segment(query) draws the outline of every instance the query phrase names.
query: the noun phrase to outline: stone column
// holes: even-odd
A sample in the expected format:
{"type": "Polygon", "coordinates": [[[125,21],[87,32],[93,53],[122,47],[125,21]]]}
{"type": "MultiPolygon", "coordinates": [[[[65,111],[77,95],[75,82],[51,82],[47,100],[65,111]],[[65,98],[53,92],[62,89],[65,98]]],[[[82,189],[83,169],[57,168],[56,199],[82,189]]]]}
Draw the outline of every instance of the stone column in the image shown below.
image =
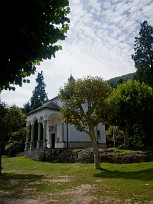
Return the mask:
{"type": "Polygon", "coordinates": [[[31,127],[31,138],[30,145],[30,149],[33,149],[34,147],[34,124],[32,122],[31,127]]]}
{"type": "Polygon", "coordinates": [[[46,148],[47,146],[47,141],[46,137],[47,133],[47,120],[44,120],[44,124],[43,133],[43,148],[46,148]]]}
{"type": "Polygon", "coordinates": [[[41,148],[40,147],[40,140],[41,128],[41,124],[42,123],[38,122],[38,136],[37,145],[37,149],[41,148]]]}
{"type": "Polygon", "coordinates": [[[29,134],[29,124],[26,124],[27,131],[26,134],[26,139],[25,146],[25,150],[28,150],[28,146],[29,134]]]}
{"type": "Polygon", "coordinates": [[[61,139],[58,137],[59,131],[58,133],[59,129],[57,128],[57,124],[55,124],[55,144],[59,141],[57,140],[58,138],[61,139]]]}
{"type": "Polygon", "coordinates": [[[64,123],[62,123],[62,139],[61,137],[62,140],[60,141],[64,142],[64,123]]]}

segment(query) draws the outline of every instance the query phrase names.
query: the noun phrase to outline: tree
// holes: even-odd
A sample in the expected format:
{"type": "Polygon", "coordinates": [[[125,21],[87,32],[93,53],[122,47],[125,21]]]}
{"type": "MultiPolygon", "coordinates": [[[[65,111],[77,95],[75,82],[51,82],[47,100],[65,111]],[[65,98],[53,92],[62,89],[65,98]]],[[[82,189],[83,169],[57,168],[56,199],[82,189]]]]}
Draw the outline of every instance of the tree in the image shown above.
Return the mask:
{"type": "Polygon", "coordinates": [[[72,80],[67,83],[64,87],[63,89],[60,89],[60,93],[59,95],[61,99],[65,104],[65,105],[61,110],[62,117],[64,121],[65,122],[71,124],[75,126],[77,130],[82,131],[88,134],[90,137],[93,148],[94,154],[94,159],[95,167],[96,169],[100,169],[99,155],[99,151],[97,143],[97,137],[95,134],[94,127],[103,121],[102,116],[101,118],[97,117],[96,113],[96,109],[100,106],[102,106],[104,102],[104,99],[107,98],[111,90],[110,86],[107,82],[102,79],[98,77],[92,78],[94,77],[86,77],[88,78],[79,79],[76,81],[72,80]]]}
{"type": "Polygon", "coordinates": [[[64,40],[66,36],[65,35],[69,27],[68,26],[69,20],[66,15],[69,13],[68,0],[28,0],[16,1],[6,0],[1,2],[0,12],[1,32],[1,50],[3,50],[1,55],[0,66],[1,73],[0,76],[0,90],[15,88],[10,85],[18,85],[22,86],[22,82],[27,82],[26,77],[31,75],[35,73],[36,68],[36,64],[38,64],[45,59],[51,59],[51,57],[55,57],[55,53],[62,47],[56,44],[58,40],[64,40]]]}
{"type": "Polygon", "coordinates": [[[109,119],[113,125],[117,125],[124,133],[124,146],[127,147],[129,146],[129,133],[132,128],[138,128],[141,124],[141,129],[139,129],[139,133],[145,130],[148,125],[152,122],[153,116],[153,92],[152,88],[147,85],[143,83],[141,83],[135,80],[130,80],[120,85],[115,89],[112,92],[108,98],[107,103],[111,110],[112,110],[110,116],[109,114],[109,119]],[[146,123],[147,120],[147,125],[146,123]]]}
{"type": "Polygon", "coordinates": [[[136,80],[137,78],[140,82],[144,82],[152,87],[153,87],[153,27],[150,25],[149,25],[147,21],[143,21],[145,22],[141,23],[141,27],[139,33],[139,37],[135,37],[135,42],[134,47],[135,53],[136,54],[132,55],[132,59],[134,60],[136,69],[136,80]]]}
{"type": "Polygon", "coordinates": [[[43,72],[41,70],[41,73],[38,73],[36,80],[37,85],[34,90],[33,93],[33,94],[30,100],[31,102],[31,110],[33,110],[41,106],[43,106],[41,105],[45,102],[44,101],[48,100],[48,99],[45,89],[46,86],[44,82],[43,72]]]}
{"type": "Polygon", "coordinates": [[[4,123],[6,120],[7,129],[9,133],[15,132],[19,130],[21,127],[25,126],[26,121],[25,120],[25,115],[23,114],[21,109],[15,105],[12,105],[12,106],[8,108],[5,114],[4,119],[4,123]]]}
{"type": "Polygon", "coordinates": [[[9,140],[8,140],[4,149],[4,154],[7,156],[11,157],[15,156],[19,153],[24,151],[25,148],[26,134],[28,134],[28,130],[27,127],[20,127],[19,130],[16,131],[11,133],[10,135],[9,133],[9,140]]]}
{"type": "Polygon", "coordinates": [[[5,141],[6,145],[4,151],[8,156],[14,156],[18,153],[24,150],[24,145],[25,143],[27,130],[26,125],[25,115],[23,114],[21,109],[15,105],[12,105],[12,106],[8,108],[5,115],[4,120],[7,126],[7,138],[5,138],[5,141]]]}
{"type": "Polygon", "coordinates": [[[22,110],[24,114],[26,114],[30,112],[31,110],[31,105],[29,100],[27,103],[23,104],[23,106],[22,110]]]}
{"type": "MultiPolygon", "coordinates": [[[[25,117],[20,108],[14,105],[10,107],[7,107],[5,103],[1,102],[0,105],[0,121],[1,119],[0,128],[0,147],[1,149],[5,147],[6,144],[14,143],[18,141],[18,146],[23,144],[23,142],[25,142],[26,131],[27,131],[25,127],[25,117]]],[[[0,155],[0,162],[1,160],[1,153],[0,155]]],[[[0,163],[1,165],[1,161],[0,163]]]]}
{"type": "Polygon", "coordinates": [[[5,103],[0,100],[0,175],[1,173],[2,166],[1,163],[1,158],[2,150],[4,147],[4,139],[6,135],[6,132],[4,120],[5,115],[7,106],[6,105],[5,103]]]}

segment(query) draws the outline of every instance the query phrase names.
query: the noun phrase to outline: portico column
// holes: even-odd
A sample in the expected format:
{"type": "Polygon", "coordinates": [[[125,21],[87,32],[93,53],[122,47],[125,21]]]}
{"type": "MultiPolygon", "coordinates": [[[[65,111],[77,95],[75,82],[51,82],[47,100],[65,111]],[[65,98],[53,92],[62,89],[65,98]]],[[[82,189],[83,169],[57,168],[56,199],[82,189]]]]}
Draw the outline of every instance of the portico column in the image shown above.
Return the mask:
{"type": "Polygon", "coordinates": [[[64,123],[62,123],[62,142],[64,142],[64,123]]]}
{"type": "Polygon", "coordinates": [[[41,148],[40,147],[40,140],[41,128],[41,124],[42,123],[38,122],[38,136],[37,145],[37,149],[41,148]]]}
{"type": "Polygon", "coordinates": [[[28,150],[28,146],[29,134],[29,124],[26,124],[27,131],[26,134],[26,139],[25,146],[25,150],[28,150]]]}
{"type": "Polygon", "coordinates": [[[34,124],[32,122],[31,127],[31,138],[30,145],[30,149],[33,149],[34,147],[34,124]]]}
{"type": "Polygon", "coordinates": [[[58,136],[58,132],[56,132],[60,130],[57,129],[57,123],[55,126],[55,143],[59,142],[57,141],[57,137],[60,139],[58,136]]]}
{"type": "Polygon", "coordinates": [[[47,146],[47,141],[46,137],[47,133],[47,120],[44,120],[44,124],[43,133],[43,148],[46,148],[47,146]]]}

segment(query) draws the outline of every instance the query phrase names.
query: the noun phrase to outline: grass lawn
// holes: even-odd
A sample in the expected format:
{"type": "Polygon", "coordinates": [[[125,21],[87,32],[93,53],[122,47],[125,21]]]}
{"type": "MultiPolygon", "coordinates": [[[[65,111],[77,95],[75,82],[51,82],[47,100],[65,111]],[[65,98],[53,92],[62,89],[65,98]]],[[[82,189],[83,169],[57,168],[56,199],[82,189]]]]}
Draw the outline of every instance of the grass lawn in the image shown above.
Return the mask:
{"type": "Polygon", "coordinates": [[[2,161],[3,166],[2,173],[0,177],[0,203],[4,203],[8,201],[12,204],[17,203],[37,203],[67,203],[65,204],[74,203],[89,203],[93,204],[97,203],[121,203],[134,204],[144,203],[149,204],[153,203],[153,162],[149,162],[136,164],[119,164],[101,163],[103,170],[95,170],[93,164],[83,164],[75,163],[71,164],[65,163],[56,163],[38,162],[22,157],[16,157],[12,158],[3,158],[2,161]]]}

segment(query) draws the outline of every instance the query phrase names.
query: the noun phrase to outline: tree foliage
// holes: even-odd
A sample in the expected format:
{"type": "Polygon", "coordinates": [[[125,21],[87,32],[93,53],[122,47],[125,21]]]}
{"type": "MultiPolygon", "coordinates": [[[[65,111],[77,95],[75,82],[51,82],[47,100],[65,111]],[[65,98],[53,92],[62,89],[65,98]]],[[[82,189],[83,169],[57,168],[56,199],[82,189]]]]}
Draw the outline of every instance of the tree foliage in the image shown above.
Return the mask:
{"type": "Polygon", "coordinates": [[[139,33],[139,37],[135,37],[134,49],[135,51],[134,55],[132,55],[132,59],[134,60],[136,69],[136,80],[137,78],[140,82],[144,82],[152,87],[153,87],[153,27],[150,25],[149,25],[147,21],[143,21],[145,22],[141,23],[141,27],[139,33]]]}
{"type": "Polygon", "coordinates": [[[148,137],[153,139],[152,135],[151,126],[152,121],[153,117],[153,92],[152,88],[142,83],[135,81],[130,80],[120,85],[115,89],[112,92],[107,101],[110,108],[112,110],[110,115],[109,116],[109,120],[110,120],[112,124],[119,126],[120,129],[124,131],[124,146],[127,147],[129,146],[129,134],[131,130],[136,131],[142,134],[142,132],[148,137]],[[146,130],[150,127],[150,133],[146,130]]]}
{"type": "Polygon", "coordinates": [[[48,98],[45,90],[46,84],[44,82],[43,72],[41,71],[42,72],[38,73],[36,80],[37,85],[34,90],[33,93],[33,94],[30,100],[30,110],[33,110],[41,106],[43,106],[41,105],[45,102],[44,101],[48,100],[48,98]]]}
{"type": "Polygon", "coordinates": [[[24,150],[24,146],[27,132],[26,124],[26,120],[25,116],[20,108],[15,105],[12,105],[10,108],[9,106],[4,117],[4,122],[6,127],[7,133],[5,140],[6,144],[5,151],[6,154],[6,148],[7,150],[7,155],[10,156],[16,156],[14,155],[24,150]],[[13,148],[13,152],[12,150],[13,148]]]}
{"type": "Polygon", "coordinates": [[[27,103],[23,104],[22,112],[25,114],[29,113],[31,110],[31,105],[29,100],[27,103]]]}
{"type": "MultiPolygon", "coordinates": [[[[14,105],[10,107],[7,107],[7,106],[4,102],[0,101],[0,122],[1,120],[0,127],[0,150],[3,150],[4,150],[5,146],[10,144],[10,143],[14,144],[14,143],[18,142],[18,146],[22,146],[25,141],[26,132],[25,123],[25,117],[20,108],[14,105]]],[[[1,151],[0,152],[0,166],[1,164],[1,151]]],[[[16,153],[18,153],[17,151],[16,149],[16,153]]]]}
{"type": "Polygon", "coordinates": [[[3,119],[5,115],[6,109],[7,107],[5,103],[0,100],[0,175],[1,173],[1,168],[2,170],[1,163],[1,158],[2,150],[4,146],[4,139],[6,135],[5,124],[3,119]]]}
{"type": "Polygon", "coordinates": [[[4,123],[7,129],[7,131],[9,135],[12,134],[12,133],[17,131],[25,125],[25,118],[24,114],[23,114],[21,109],[15,105],[10,106],[12,107],[8,107],[5,113],[5,115],[3,119],[4,121],[4,123]]]}
{"type": "Polygon", "coordinates": [[[9,139],[6,144],[4,151],[4,153],[5,155],[10,157],[15,156],[19,153],[24,151],[25,147],[26,136],[27,132],[28,131],[26,127],[20,127],[17,131],[13,132],[9,135],[9,139]]]}
{"type": "Polygon", "coordinates": [[[103,122],[103,118],[97,117],[96,113],[96,109],[101,106],[103,105],[105,98],[107,98],[110,93],[111,89],[109,84],[102,79],[98,77],[86,77],[88,78],[79,79],[76,81],[70,81],[65,85],[63,89],[60,90],[60,95],[61,99],[65,102],[65,106],[61,109],[61,112],[64,122],[71,124],[73,124],[79,131],[83,131],[85,132],[90,136],[94,151],[95,167],[95,168],[99,169],[100,168],[98,147],[97,142],[97,136],[95,135],[94,128],[97,125],[101,122],[103,122]]]}
{"type": "Polygon", "coordinates": [[[26,77],[31,75],[35,73],[36,68],[36,64],[37,64],[44,59],[51,59],[51,57],[55,57],[55,52],[62,48],[57,44],[57,40],[65,40],[65,34],[68,29],[69,18],[68,20],[67,15],[69,13],[68,0],[28,0],[16,1],[6,0],[1,2],[0,12],[1,30],[1,51],[2,49],[0,64],[0,68],[1,72],[0,77],[0,90],[14,88],[10,85],[18,85],[22,86],[22,82],[27,82],[26,77]]]}
{"type": "Polygon", "coordinates": [[[7,107],[6,103],[1,101],[0,99],[0,122],[1,120],[0,125],[0,141],[2,142],[5,136],[5,131],[6,133],[5,127],[5,123],[4,118],[6,113],[7,107]]]}

